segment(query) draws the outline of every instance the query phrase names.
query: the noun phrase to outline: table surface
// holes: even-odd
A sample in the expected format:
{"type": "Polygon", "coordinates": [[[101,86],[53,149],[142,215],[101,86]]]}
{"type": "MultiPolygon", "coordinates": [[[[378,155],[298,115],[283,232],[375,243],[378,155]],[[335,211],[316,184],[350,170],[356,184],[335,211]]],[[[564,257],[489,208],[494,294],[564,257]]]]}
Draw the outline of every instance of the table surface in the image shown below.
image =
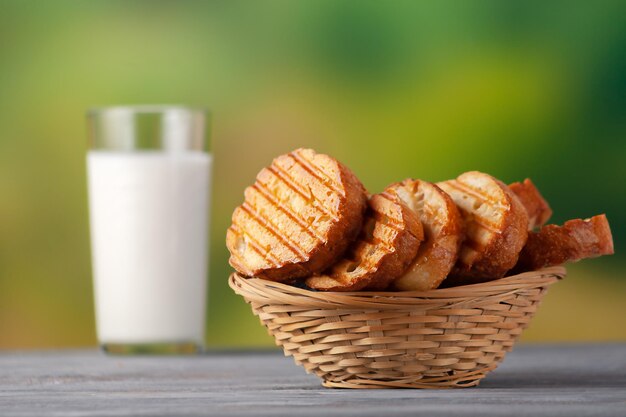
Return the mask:
{"type": "Polygon", "coordinates": [[[362,416],[415,415],[443,416],[490,415],[525,416],[626,416],[626,344],[583,345],[522,345],[508,355],[503,364],[475,388],[447,390],[351,390],[322,388],[318,379],[306,373],[278,351],[256,352],[210,352],[200,356],[170,357],[139,356],[135,357],[107,356],[95,350],[14,352],[0,352],[0,416],[105,416],[140,415],[171,416],[186,415],[322,416],[333,415],[362,416]]]}

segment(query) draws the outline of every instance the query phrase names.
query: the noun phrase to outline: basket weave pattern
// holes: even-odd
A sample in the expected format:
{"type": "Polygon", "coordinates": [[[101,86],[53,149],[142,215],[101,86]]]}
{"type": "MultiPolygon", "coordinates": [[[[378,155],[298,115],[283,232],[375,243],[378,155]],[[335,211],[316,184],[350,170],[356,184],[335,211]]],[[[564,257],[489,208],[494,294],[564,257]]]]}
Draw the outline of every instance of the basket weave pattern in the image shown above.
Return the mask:
{"type": "Polygon", "coordinates": [[[423,292],[368,292],[334,293],[315,292],[255,278],[247,279],[235,274],[230,275],[229,286],[250,304],[254,313],[288,355],[310,372],[320,376],[325,387],[364,388],[397,387],[412,388],[445,388],[474,386],[503,359],[532,317],[549,286],[566,275],[564,267],[551,267],[485,283],[423,292]]]}

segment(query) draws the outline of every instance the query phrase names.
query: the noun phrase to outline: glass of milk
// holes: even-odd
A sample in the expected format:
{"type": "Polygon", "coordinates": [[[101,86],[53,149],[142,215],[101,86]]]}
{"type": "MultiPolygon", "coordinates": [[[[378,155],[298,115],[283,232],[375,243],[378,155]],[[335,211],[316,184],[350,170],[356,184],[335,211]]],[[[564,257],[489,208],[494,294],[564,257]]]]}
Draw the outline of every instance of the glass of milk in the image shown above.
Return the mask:
{"type": "Polygon", "coordinates": [[[111,353],[191,353],[201,351],[204,343],[207,284],[207,241],[212,158],[209,147],[206,111],[182,106],[133,106],[95,109],[88,113],[90,147],[87,154],[87,164],[94,288],[98,340],[104,351],[111,353]]]}

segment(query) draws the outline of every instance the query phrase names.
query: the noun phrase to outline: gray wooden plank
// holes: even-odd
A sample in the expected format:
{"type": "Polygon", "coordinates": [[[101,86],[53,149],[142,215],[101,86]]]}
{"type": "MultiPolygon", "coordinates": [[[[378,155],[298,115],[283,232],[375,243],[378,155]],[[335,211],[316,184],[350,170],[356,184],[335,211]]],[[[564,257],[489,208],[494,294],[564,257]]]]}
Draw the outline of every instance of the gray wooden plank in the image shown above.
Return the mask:
{"type": "Polygon", "coordinates": [[[115,416],[138,415],[175,416],[189,415],[322,416],[331,415],[360,416],[398,415],[463,416],[474,415],[545,416],[626,416],[626,344],[557,345],[521,346],[509,355],[503,364],[485,379],[478,388],[451,390],[337,390],[322,388],[316,377],[307,374],[279,352],[213,352],[202,356],[182,357],[111,357],[92,350],[70,351],[0,352],[0,416],[115,416]]]}

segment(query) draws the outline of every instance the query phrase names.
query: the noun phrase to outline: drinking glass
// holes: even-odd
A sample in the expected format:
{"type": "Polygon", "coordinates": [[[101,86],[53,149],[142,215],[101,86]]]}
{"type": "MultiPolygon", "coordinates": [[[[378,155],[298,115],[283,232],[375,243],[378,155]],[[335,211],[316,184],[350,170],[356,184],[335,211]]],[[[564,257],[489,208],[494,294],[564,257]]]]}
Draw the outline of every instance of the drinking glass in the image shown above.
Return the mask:
{"type": "Polygon", "coordinates": [[[106,353],[191,353],[203,350],[207,291],[208,227],[212,157],[209,148],[206,110],[181,106],[126,106],[94,109],[88,112],[89,145],[87,164],[92,260],[97,332],[98,341],[106,353]]]}

